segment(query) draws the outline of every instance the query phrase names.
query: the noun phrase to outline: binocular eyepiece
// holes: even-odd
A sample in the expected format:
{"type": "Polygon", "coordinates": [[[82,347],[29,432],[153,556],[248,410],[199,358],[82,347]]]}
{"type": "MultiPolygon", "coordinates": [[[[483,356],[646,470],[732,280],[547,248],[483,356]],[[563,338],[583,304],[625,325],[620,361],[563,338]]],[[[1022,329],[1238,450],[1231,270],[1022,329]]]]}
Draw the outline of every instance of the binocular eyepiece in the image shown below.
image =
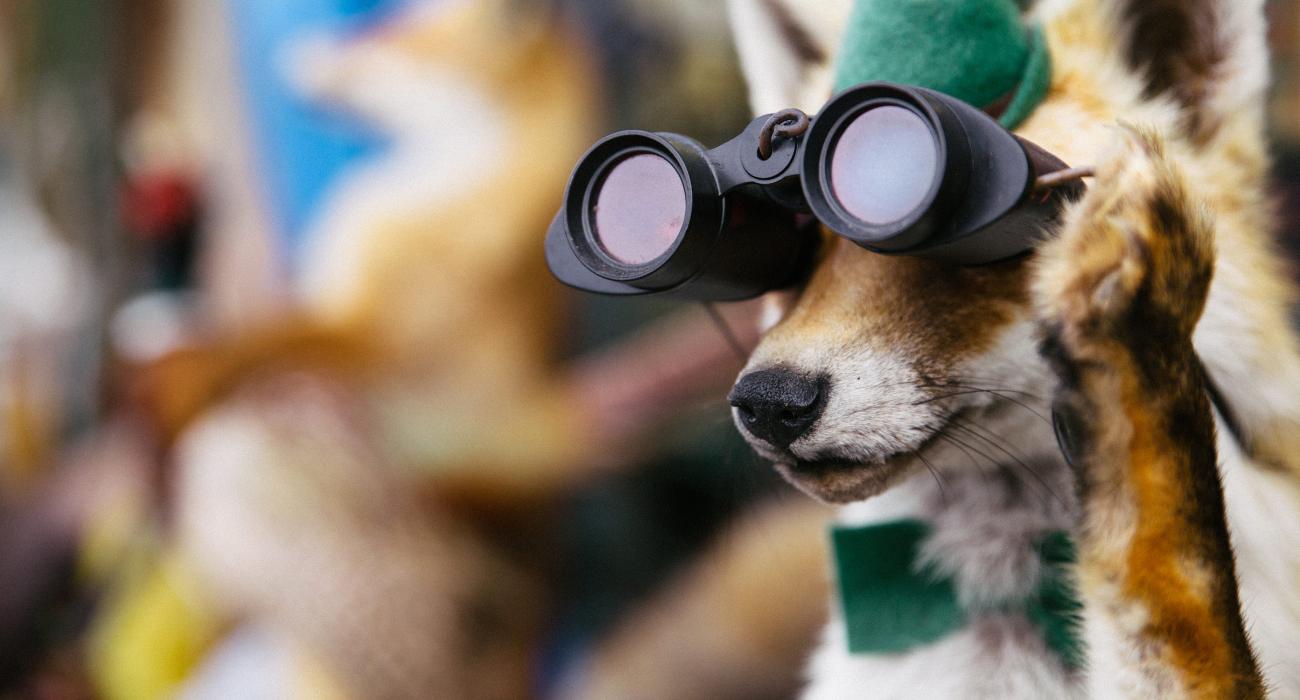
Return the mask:
{"type": "Polygon", "coordinates": [[[593,292],[617,295],[664,293],[693,299],[736,300],[796,284],[807,274],[821,238],[809,214],[836,234],[877,253],[933,258],[959,265],[976,265],[1010,258],[1032,249],[1065,200],[1083,190],[1078,181],[1039,191],[1033,185],[1038,176],[1067,167],[1042,149],[1006,131],[989,116],[959,100],[928,89],[870,82],[833,97],[809,124],[779,125],[782,116],[756,118],[739,136],[710,151],[686,136],[630,130],[606,136],[584,155],[569,180],[563,207],[547,232],[546,253],[551,272],[568,285],[593,292]]]}

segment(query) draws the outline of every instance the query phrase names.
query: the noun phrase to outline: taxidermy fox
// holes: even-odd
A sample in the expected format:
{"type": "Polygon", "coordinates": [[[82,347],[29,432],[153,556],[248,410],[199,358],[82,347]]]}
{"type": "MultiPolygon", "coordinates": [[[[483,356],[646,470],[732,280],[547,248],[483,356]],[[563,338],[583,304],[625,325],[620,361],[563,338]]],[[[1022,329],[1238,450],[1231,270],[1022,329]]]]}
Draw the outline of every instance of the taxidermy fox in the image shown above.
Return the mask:
{"type": "MultiPolygon", "coordinates": [[[[790,389],[737,410],[737,423],[751,445],[801,490],[842,506],[840,520],[848,527],[917,522],[921,534],[911,568],[950,585],[961,622],[946,634],[881,650],[854,648],[842,599],[811,662],[806,697],[1300,697],[1300,347],[1288,317],[1294,292],[1273,246],[1263,102],[1269,76],[1261,0],[1052,0],[1029,10],[1051,51],[1052,77],[1046,99],[1015,131],[1075,165],[1096,165],[1096,176],[1032,257],[987,266],[955,269],[918,259],[874,254],[834,237],[803,289],[772,303],[771,325],[736,385],[763,371],[790,389]],[[1054,642],[1027,605],[1060,567],[1080,603],[1073,652],[1054,642]],[[1041,553],[1054,533],[1067,534],[1077,552],[1074,564],[1057,567],[1041,553]],[[1216,384],[1233,417],[1211,409],[1208,381],[1216,384]],[[1069,460],[1064,459],[1050,419],[1054,413],[1069,460]],[[772,429],[782,419],[798,430],[772,429]]],[[[756,113],[794,106],[812,112],[831,94],[831,69],[850,10],[848,0],[732,0],[737,41],[756,113]]]]}
{"type": "Polygon", "coordinates": [[[571,435],[549,385],[563,301],[532,250],[537,221],[547,221],[549,204],[562,192],[566,162],[582,149],[598,117],[594,69],[589,66],[575,30],[553,31],[564,20],[554,9],[507,0],[439,2],[419,0],[369,31],[304,42],[296,56],[297,82],[313,101],[354,114],[388,138],[385,152],[346,174],[317,218],[302,271],[304,302],[323,323],[378,340],[391,368],[406,372],[411,384],[442,398],[408,403],[411,422],[401,429],[421,442],[438,442],[439,458],[512,463],[521,469],[561,451],[571,435]],[[532,423],[511,442],[496,439],[502,422],[532,423]],[[446,426],[446,430],[429,441],[430,426],[446,426]]]}
{"type": "Polygon", "coordinates": [[[502,2],[414,2],[362,30],[322,39],[296,54],[295,76],[309,98],[359,115],[391,138],[390,149],[346,178],[322,212],[304,268],[306,317],[175,355],[155,368],[152,395],[168,436],[175,436],[175,518],[178,546],[223,610],[281,630],[327,672],[326,682],[354,697],[523,697],[531,685],[530,656],[545,599],[535,576],[483,539],[467,516],[418,496],[427,487],[512,502],[550,487],[554,475],[542,469],[569,456],[567,416],[559,406],[549,351],[556,347],[557,289],[547,283],[532,241],[562,187],[564,169],[590,137],[595,88],[574,31],[557,17],[502,2]]]}

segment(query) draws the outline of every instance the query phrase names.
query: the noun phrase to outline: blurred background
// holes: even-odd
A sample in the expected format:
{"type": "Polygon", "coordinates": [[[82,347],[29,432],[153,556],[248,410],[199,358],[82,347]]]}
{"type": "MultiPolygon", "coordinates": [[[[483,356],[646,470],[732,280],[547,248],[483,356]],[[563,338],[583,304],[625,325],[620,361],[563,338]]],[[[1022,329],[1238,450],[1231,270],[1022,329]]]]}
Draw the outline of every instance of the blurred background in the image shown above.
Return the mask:
{"type": "MultiPolygon", "coordinates": [[[[719,0],[0,0],[0,698],[529,698],[788,698],[824,613],[823,510],[779,485],[730,427],[724,396],[753,337],[754,303],[713,309],[651,300],[606,300],[565,291],[545,271],[540,244],[575,159],[597,136],[620,127],[678,131],[715,145],[746,124],[749,108],[719,0]]],[[[1300,253],[1300,0],[1271,1],[1276,83],[1271,107],[1284,245],[1300,253]]]]}

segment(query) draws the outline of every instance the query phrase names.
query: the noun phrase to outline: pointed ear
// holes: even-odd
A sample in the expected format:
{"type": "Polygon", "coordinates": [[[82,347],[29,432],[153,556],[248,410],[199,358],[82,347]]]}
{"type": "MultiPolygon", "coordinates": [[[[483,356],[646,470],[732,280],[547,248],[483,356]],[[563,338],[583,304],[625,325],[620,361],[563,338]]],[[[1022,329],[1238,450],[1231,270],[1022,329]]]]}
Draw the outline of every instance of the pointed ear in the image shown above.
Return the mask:
{"type": "Polygon", "coordinates": [[[811,113],[830,97],[833,85],[832,65],[851,6],[851,0],[729,0],[732,29],[742,69],[748,83],[751,108],[757,115],[795,106],[811,113]]]}
{"type": "Polygon", "coordinates": [[[1194,140],[1202,143],[1213,137],[1225,122],[1241,117],[1258,118],[1268,83],[1268,58],[1263,0],[1109,0],[1115,19],[1120,25],[1125,60],[1144,78],[1147,96],[1168,96],[1184,110],[1186,128],[1194,140]]]}

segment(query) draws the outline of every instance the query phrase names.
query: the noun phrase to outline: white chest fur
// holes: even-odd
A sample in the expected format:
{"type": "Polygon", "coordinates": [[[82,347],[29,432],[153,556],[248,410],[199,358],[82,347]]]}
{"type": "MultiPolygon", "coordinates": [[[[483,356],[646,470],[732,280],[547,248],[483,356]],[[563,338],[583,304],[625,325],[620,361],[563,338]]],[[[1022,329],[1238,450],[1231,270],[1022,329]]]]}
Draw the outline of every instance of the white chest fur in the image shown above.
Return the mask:
{"type": "Polygon", "coordinates": [[[805,700],[843,700],[863,698],[1058,698],[1082,697],[1078,678],[1067,673],[1053,652],[1047,649],[1030,621],[1018,615],[997,615],[977,619],[966,628],[937,642],[902,654],[880,655],[850,655],[845,647],[843,622],[835,618],[826,629],[822,645],[811,660],[809,671],[811,682],[804,694],[805,700]]]}

